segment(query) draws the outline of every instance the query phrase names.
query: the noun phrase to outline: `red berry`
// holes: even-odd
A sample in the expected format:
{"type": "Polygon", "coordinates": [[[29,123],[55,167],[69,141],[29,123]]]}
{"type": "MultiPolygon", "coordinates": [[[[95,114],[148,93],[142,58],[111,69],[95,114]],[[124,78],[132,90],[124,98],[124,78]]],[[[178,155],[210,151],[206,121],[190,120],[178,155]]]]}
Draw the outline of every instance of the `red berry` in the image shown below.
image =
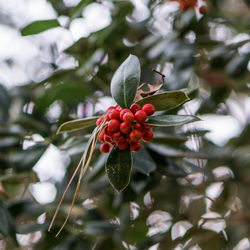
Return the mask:
{"type": "Polygon", "coordinates": [[[131,112],[128,112],[124,114],[123,117],[123,121],[128,123],[132,123],[134,121],[135,117],[134,116],[131,112]]]}
{"type": "Polygon", "coordinates": [[[116,143],[118,141],[121,135],[121,132],[117,131],[119,132],[115,132],[112,137],[113,137],[113,139],[116,143]]]}
{"type": "Polygon", "coordinates": [[[146,130],[143,134],[143,135],[142,137],[143,141],[147,142],[153,139],[153,132],[150,130],[146,130]]]}
{"type": "Polygon", "coordinates": [[[187,7],[186,2],[185,4],[184,0],[179,0],[179,6],[181,10],[185,10],[187,7]]]}
{"type": "Polygon", "coordinates": [[[142,135],[142,132],[136,129],[134,129],[134,131],[133,129],[131,133],[130,131],[129,137],[132,142],[137,142],[141,139],[142,135]]]}
{"type": "Polygon", "coordinates": [[[104,118],[103,117],[99,117],[101,118],[98,118],[96,122],[96,126],[99,126],[101,122],[102,122],[104,118]]]}
{"type": "Polygon", "coordinates": [[[135,114],[135,118],[137,122],[142,123],[147,119],[147,115],[145,111],[141,110],[137,111],[135,114]]]}
{"type": "Polygon", "coordinates": [[[128,109],[122,109],[120,113],[120,119],[123,120],[123,115],[128,112],[132,112],[128,109]]]}
{"type": "Polygon", "coordinates": [[[104,143],[104,137],[105,133],[104,130],[99,134],[98,138],[100,142],[104,143]]]}
{"type": "Polygon", "coordinates": [[[137,129],[142,132],[144,131],[144,126],[142,124],[138,123],[136,123],[133,128],[136,129],[137,129]]]}
{"type": "Polygon", "coordinates": [[[132,127],[131,123],[122,122],[120,126],[120,131],[124,134],[126,134],[130,133],[132,127]]]}
{"type": "Polygon", "coordinates": [[[153,128],[153,125],[151,125],[144,123],[144,125],[145,129],[149,129],[153,128]]]}
{"type": "Polygon", "coordinates": [[[123,109],[119,106],[116,106],[116,110],[121,111],[123,109]]]}
{"type": "Polygon", "coordinates": [[[108,129],[109,127],[110,132],[115,132],[119,130],[120,126],[120,122],[116,119],[111,119],[108,124],[108,129]]]}
{"type": "Polygon", "coordinates": [[[108,153],[110,151],[111,147],[108,143],[103,143],[102,145],[101,143],[100,150],[102,153],[108,153]]]}
{"type": "Polygon", "coordinates": [[[107,136],[112,136],[114,132],[110,130],[111,129],[107,126],[105,129],[105,134],[109,135],[107,136]]]}
{"type": "Polygon", "coordinates": [[[141,143],[139,142],[131,142],[130,145],[130,150],[133,152],[138,152],[141,148],[141,143]]]}
{"type": "Polygon", "coordinates": [[[138,110],[141,110],[141,108],[139,104],[132,104],[130,107],[131,112],[135,114],[138,110]]]}
{"type": "Polygon", "coordinates": [[[113,141],[111,137],[112,136],[109,136],[105,134],[104,137],[104,141],[107,143],[113,143],[113,141]]]}
{"type": "Polygon", "coordinates": [[[121,142],[123,143],[118,143],[117,146],[120,150],[124,150],[127,149],[129,144],[126,142],[121,142]]]}
{"type": "Polygon", "coordinates": [[[127,142],[126,141],[126,137],[119,132],[117,132],[113,134],[113,140],[117,143],[127,142]]]}
{"type": "Polygon", "coordinates": [[[152,115],[155,111],[155,109],[153,105],[151,104],[145,104],[142,108],[143,111],[147,113],[146,114],[149,116],[152,115]]]}
{"type": "Polygon", "coordinates": [[[115,119],[119,120],[120,116],[120,112],[118,110],[114,109],[110,111],[109,114],[109,118],[111,119],[115,119]]]}
{"type": "Polygon", "coordinates": [[[200,14],[204,15],[206,12],[206,7],[205,6],[201,6],[199,9],[200,14]]]}
{"type": "Polygon", "coordinates": [[[105,112],[110,111],[114,109],[116,108],[114,106],[110,106],[107,110],[107,111],[105,112]]]}
{"type": "Polygon", "coordinates": [[[195,7],[196,3],[196,0],[189,0],[186,4],[187,6],[191,8],[194,7],[195,7]]]}

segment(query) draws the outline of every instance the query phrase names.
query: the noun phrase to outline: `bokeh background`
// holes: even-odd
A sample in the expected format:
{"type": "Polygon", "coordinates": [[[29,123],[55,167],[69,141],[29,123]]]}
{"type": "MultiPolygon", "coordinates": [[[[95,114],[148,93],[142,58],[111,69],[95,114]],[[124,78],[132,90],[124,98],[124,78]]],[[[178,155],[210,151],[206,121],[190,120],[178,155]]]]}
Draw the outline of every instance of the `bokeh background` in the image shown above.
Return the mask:
{"type": "Polygon", "coordinates": [[[0,0],[0,249],[192,249],[230,249],[241,250],[250,248],[250,200],[249,196],[250,180],[250,34],[250,0],[216,0],[198,1],[197,7],[180,11],[178,1],[135,0],[131,1],[47,0],[0,0]],[[61,195],[83,152],[91,129],[87,129],[62,135],[56,135],[57,126],[66,121],[101,114],[113,103],[109,88],[113,73],[129,54],[137,55],[142,65],[142,82],[157,83],[162,79],[151,68],[155,68],[165,74],[164,90],[182,89],[190,95],[191,101],[169,113],[198,115],[203,121],[181,127],[155,130],[155,139],[135,155],[131,183],[125,191],[118,195],[109,184],[103,168],[106,158],[96,150],[90,169],[82,183],[78,198],[69,221],[62,233],[55,239],[55,234],[65,219],[73,196],[76,183],[70,188],[51,233],[47,229],[61,195]],[[206,11],[203,15],[198,12],[203,5],[206,11]]]}

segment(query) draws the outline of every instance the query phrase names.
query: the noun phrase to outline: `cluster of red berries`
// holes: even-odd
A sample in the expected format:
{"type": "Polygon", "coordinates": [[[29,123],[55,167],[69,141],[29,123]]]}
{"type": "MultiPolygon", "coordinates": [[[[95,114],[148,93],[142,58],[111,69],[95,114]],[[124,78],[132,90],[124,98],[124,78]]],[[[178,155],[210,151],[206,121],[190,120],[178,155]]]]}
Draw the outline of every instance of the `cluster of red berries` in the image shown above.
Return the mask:
{"type": "Polygon", "coordinates": [[[108,153],[111,149],[114,144],[121,150],[125,150],[129,147],[132,152],[137,152],[140,150],[141,146],[140,140],[147,142],[153,139],[153,134],[151,130],[152,126],[148,124],[144,123],[148,116],[152,115],[155,111],[154,105],[150,104],[145,104],[142,108],[137,104],[132,104],[130,109],[124,109],[117,105],[116,107],[112,106],[108,108],[105,114],[96,121],[96,125],[99,126],[103,120],[108,121],[108,125],[101,131],[98,138],[101,143],[100,150],[103,153],[108,153]]]}
{"type": "MultiPolygon", "coordinates": [[[[198,0],[169,0],[172,1],[178,1],[179,3],[179,7],[181,10],[185,10],[189,8],[193,8],[198,7],[198,0]]],[[[206,10],[205,6],[201,6],[199,9],[199,11],[201,14],[205,14],[206,10]]]]}

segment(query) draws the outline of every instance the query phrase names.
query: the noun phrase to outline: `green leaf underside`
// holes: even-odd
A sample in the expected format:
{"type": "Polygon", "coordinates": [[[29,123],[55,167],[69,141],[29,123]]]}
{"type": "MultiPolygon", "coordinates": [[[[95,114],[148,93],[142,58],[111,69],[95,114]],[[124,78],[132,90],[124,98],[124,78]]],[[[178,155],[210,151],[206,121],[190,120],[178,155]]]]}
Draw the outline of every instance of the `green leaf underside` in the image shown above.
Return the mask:
{"type": "Polygon", "coordinates": [[[132,165],[132,157],[131,152],[129,149],[123,150],[121,150],[115,146],[114,146],[111,151],[109,155],[105,166],[105,170],[111,184],[116,191],[120,192],[124,190],[126,188],[130,181],[130,176],[132,165]]]}
{"type": "Polygon", "coordinates": [[[129,55],[129,56],[119,67],[114,74],[114,75],[111,81],[111,92],[112,96],[119,105],[123,108],[129,108],[131,104],[132,104],[135,97],[138,85],[140,81],[140,74],[141,70],[140,67],[140,63],[137,57],[133,55],[129,55]]]}
{"type": "Polygon", "coordinates": [[[53,28],[61,26],[57,20],[58,19],[50,19],[48,20],[43,20],[35,21],[29,24],[23,28],[22,27],[21,32],[22,36],[32,35],[37,34],[44,31],[53,28]]]}
{"type": "Polygon", "coordinates": [[[200,120],[198,117],[190,115],[158,115],[160,116],[155,116],[149,117],[146,121],[146,123],[155,126],[160,126],[164,127],[173,126],[178,126],[193,122],[197,121],[201,121],[200,120]]]}
{"type": "Polygon", "coordinates": [[[95,116],[97,117],[92,117],[80,119],[69,121],[62,124],[60,126],[57,131],[57,134],[74,131],[89,127],[90,126],[95,125],[96,121],[99,117],[100,116],[95,116]]]}
{"type": "Polygon", "coordinates": [[[156,111],[169,110],[177,107],[189,100],[189,98],[184,92],[180,91],[167,91],[169,92],[165,92],[161,93],[146,97],[138,101],[137,103],[142,106],[145,104],[151,103],[155,107],[156,111]]]}

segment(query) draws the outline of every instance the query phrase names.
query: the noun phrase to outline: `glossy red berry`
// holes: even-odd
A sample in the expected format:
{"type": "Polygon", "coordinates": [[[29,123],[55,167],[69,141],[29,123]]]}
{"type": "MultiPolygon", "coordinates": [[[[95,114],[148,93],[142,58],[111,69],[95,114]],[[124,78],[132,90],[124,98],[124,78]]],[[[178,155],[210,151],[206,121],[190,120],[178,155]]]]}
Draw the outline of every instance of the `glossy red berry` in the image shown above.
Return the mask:
{"type": "Polygon", "coordinates": [[[96,122],[96,126],[99,126],[103,120],[105,118],[101,117],[99,118],[98,118],[96,122]]]}
{"type": "Polygon", "coordinates": [[[117,105],[116,110],[121,111],[122,109],[119,105],[118,107],[117,105]]]}
{"type": "Polygon", "coordinates": [[[131,142],[130,145],[130,150],[133,152],[138,152],[141,148],[141,143],[139,142],[131,142]]]}
{"type": "Polygon", "coordinates": [[[206,7],[205,6],[201,6],[199,9],[200,14],[204,15],[206,12],[206,7]]]}
{"type": "Polygon", "coordinates": [[[153,126],[145,123],[142,125],[144,125],[145,129],[149,129],[153,128],[153,126]]]}
{"type": "Polygon", "coordinates": [[[120,122],[116,119],[111,119],[108,124],[108,130],[109,128],[110,132],[114,132],[119,131],[120,127],[120,122]]]}
{"type": "Polygon", "coordinates": [[[104,137],[105,133],[104,130],[99,134],[98,138],[100,142],[104,143],[104,137]]]}
{"type": "Polygon", "coordinates": [[[145,123],[143,122],[147,119],[147,115],[145,111],[141,110],[140,110],[135,113],[135,117],[136,121],[140,123],[145,123]]]}
{"type": "Polygon", "coordinates": [[[143,132],[145,128],[144,127],[142,124],[138,123],[136,123],[133,128],[136,129],[137,129],[142,132],[143,132]]]}
{"type": "Polygon", "coordinates": [[[102,153],[108,153],[110,151],[111,147],[108,143],[103,143],[102,145],[101,143],[100,150],[102,153]]]}
{"type": "Polygon", "coordinates": [[[107,110],[106,112],[110,111],[116,108],[114,106],[110,106],[107,110]]]}
{"type": "Polygon", "coordinates": [[[111,119],[115,119],[119,120],[120,116],[120,112],[118,110],[114,109],[110,111],[109,114],[109,118],[111,119]]]}
{"type": "Polygon", "coordinates": [[[118,143],[117,146],[120,150],[124,150],[127,149],[129,144],[127,143],[129,142],[120,142],[122,143],[118,143]]]}
{"type": "Polygon", "coordinates": [[[151,130],[148,130],[144,131],[144,132],[142,136],[143,141],[147,142],[153,139],[153,132],[151,130]]]}
{"type": "Polygon", "coordinates": [[[190,0],[186,3],[187,7],[193,8],[191,7],[195,7],[197,1],[195,0],[190,0]]]}
{"type": "Polygon", "coordinates": [[[179,0],[179,7],[181,10],[185,10],[187,7],[187,6],[184,0],[179,0]]]}
{"type": "Polygon", "coordinates": [[[153,114],[154,114],[155,110],[154,106],[151,104],[145,104],[142,108],[143,111],[146,112],[147,115],[149,116],[153,114]]]}
{"type": "Polygon", "coordinates": [[[120,119],[123,120],[123,115],[128,112],[132,112],[128,109],[122,109],[120,112],[120,119]]]}
{"type": "Polygon", "coordinates": [[[123,134],[127,134],[130,133],[132,127],[131,123],[122,122],[120,125],[120,130],[123,134]]]}
{"type": "Polygon", "coordinates": [[[104,137],[104,141],[107,143],[113,143],[112,137],[108,135],[105,134],[104,137]]]}
{"type": "Polygon", "coordinates": [[[141,110],[141,108],[139,104],[132,104],[130,108],[131,112],[134,114],[139,110],[141,110]]]}
{"type": "Polygon", "coordinates": [[[126,112],[123,116],[123,121],[128,123],[132,123],[134,121],[135,117],[133,113],[131,112],[126,112]]]}
{"type": "Polygon", "coordinates": [[[130,140],[133,142],[137,142],[141,139],[142,135],[142,132],[136,129],[135,129],[131,131],[129,135],[130,140]]]}

